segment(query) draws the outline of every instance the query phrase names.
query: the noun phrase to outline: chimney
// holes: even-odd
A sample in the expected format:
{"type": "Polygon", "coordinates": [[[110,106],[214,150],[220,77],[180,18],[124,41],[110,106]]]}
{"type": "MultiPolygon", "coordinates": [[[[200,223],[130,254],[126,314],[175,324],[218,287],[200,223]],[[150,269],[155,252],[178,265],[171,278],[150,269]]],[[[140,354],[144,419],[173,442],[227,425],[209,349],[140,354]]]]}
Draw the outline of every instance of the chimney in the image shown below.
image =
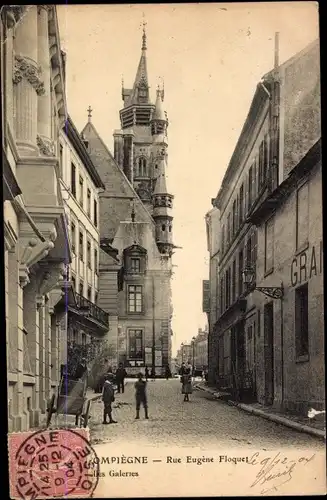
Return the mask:
{"type": "Polygon", "coordinates": [[[132,130],[126,130],[123,137],[124,143],[124,149],[123,170],[124,172],[129,181],[133,184],[133,142],[134,134],[132,130]]]}

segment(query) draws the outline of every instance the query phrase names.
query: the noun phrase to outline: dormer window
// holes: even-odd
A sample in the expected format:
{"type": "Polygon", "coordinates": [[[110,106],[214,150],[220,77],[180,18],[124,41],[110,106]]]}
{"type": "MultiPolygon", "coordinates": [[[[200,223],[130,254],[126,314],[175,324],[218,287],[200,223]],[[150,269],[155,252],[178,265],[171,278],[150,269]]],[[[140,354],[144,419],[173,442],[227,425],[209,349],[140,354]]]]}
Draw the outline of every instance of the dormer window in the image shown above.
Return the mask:
{"type": "Polygon", "coordinates": [[[145,249],[137,245],[132,245],[132,246],[124,250],[124,269],[127,274],[143,274],[146,272],[147,258],[147,253],[145,249]]]}

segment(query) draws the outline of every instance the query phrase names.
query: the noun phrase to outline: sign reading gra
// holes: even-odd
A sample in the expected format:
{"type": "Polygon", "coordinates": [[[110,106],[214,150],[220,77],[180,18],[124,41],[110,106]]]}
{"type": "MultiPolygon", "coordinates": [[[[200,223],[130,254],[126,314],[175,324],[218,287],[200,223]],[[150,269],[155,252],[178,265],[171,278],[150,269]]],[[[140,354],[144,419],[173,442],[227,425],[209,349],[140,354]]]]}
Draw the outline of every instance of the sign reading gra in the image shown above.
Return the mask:
{"type": "Polygon", "coordinates": [[[292,287],[304,283],[310,279],[314,276],[316,276],[322,272],[322,261],[323,247],[323,243],[321,240],[320,245],[310,247],[305,250],[298,255],[293,258],[291,266],[291,283],[292,287]]]}

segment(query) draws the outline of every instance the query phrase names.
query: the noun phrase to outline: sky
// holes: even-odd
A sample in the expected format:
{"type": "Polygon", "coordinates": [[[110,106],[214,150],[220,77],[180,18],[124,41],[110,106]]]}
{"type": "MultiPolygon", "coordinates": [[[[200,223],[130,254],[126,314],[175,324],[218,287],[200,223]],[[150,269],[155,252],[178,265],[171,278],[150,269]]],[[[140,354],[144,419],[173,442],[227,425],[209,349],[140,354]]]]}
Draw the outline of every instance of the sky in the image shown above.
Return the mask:
{"type": "Polygon", "coordinates": [[[113,153],[113,130],[120,128],[119,111],[123,106],[121,98],[121,82],[123,76],[125,88],[132,88],[141,53],[142,23],[146,21],[148,75],[153,103],[157,85],[164,80],[165,92],[164,106],[169,118],[168,137],[169,145],[168,184],[170,192],[174,195],[174,244],[180,247],[173,256],[174,273],[172,285],[174,311],[173,320],[173,356],[181,343],[189,341],[208,320],[202,309],[202,280],[209,277],[205,214],[212,208],[211,200],[217,193],[244,123],[257,84],[265,73],[272,69],[274,60],[274,34],[279,31],[279,56],[281,64],[319,36],[317,3],[313,2],[262,2],[254,3],[99,5],[57,5],[62,49],[67,53],[66,88],[68,111],[79,131],[87,122],[87,107],[93,108],[92,122],[109,148],[113,153]]]}

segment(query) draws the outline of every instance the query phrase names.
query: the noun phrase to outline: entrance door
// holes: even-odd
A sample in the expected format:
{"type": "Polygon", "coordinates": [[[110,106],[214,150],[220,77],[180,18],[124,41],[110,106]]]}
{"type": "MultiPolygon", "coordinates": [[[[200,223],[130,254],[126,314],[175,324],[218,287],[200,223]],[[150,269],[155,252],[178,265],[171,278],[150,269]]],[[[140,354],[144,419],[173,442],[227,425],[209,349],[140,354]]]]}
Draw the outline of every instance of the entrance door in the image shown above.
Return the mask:
{"type": "Polygon", "coordinates": [[[274,327],[273,306],[272,302],[264,305],[264,348],[265,370],[265,401],[267,405],[272,405],[274,400],[274,327]]]}

